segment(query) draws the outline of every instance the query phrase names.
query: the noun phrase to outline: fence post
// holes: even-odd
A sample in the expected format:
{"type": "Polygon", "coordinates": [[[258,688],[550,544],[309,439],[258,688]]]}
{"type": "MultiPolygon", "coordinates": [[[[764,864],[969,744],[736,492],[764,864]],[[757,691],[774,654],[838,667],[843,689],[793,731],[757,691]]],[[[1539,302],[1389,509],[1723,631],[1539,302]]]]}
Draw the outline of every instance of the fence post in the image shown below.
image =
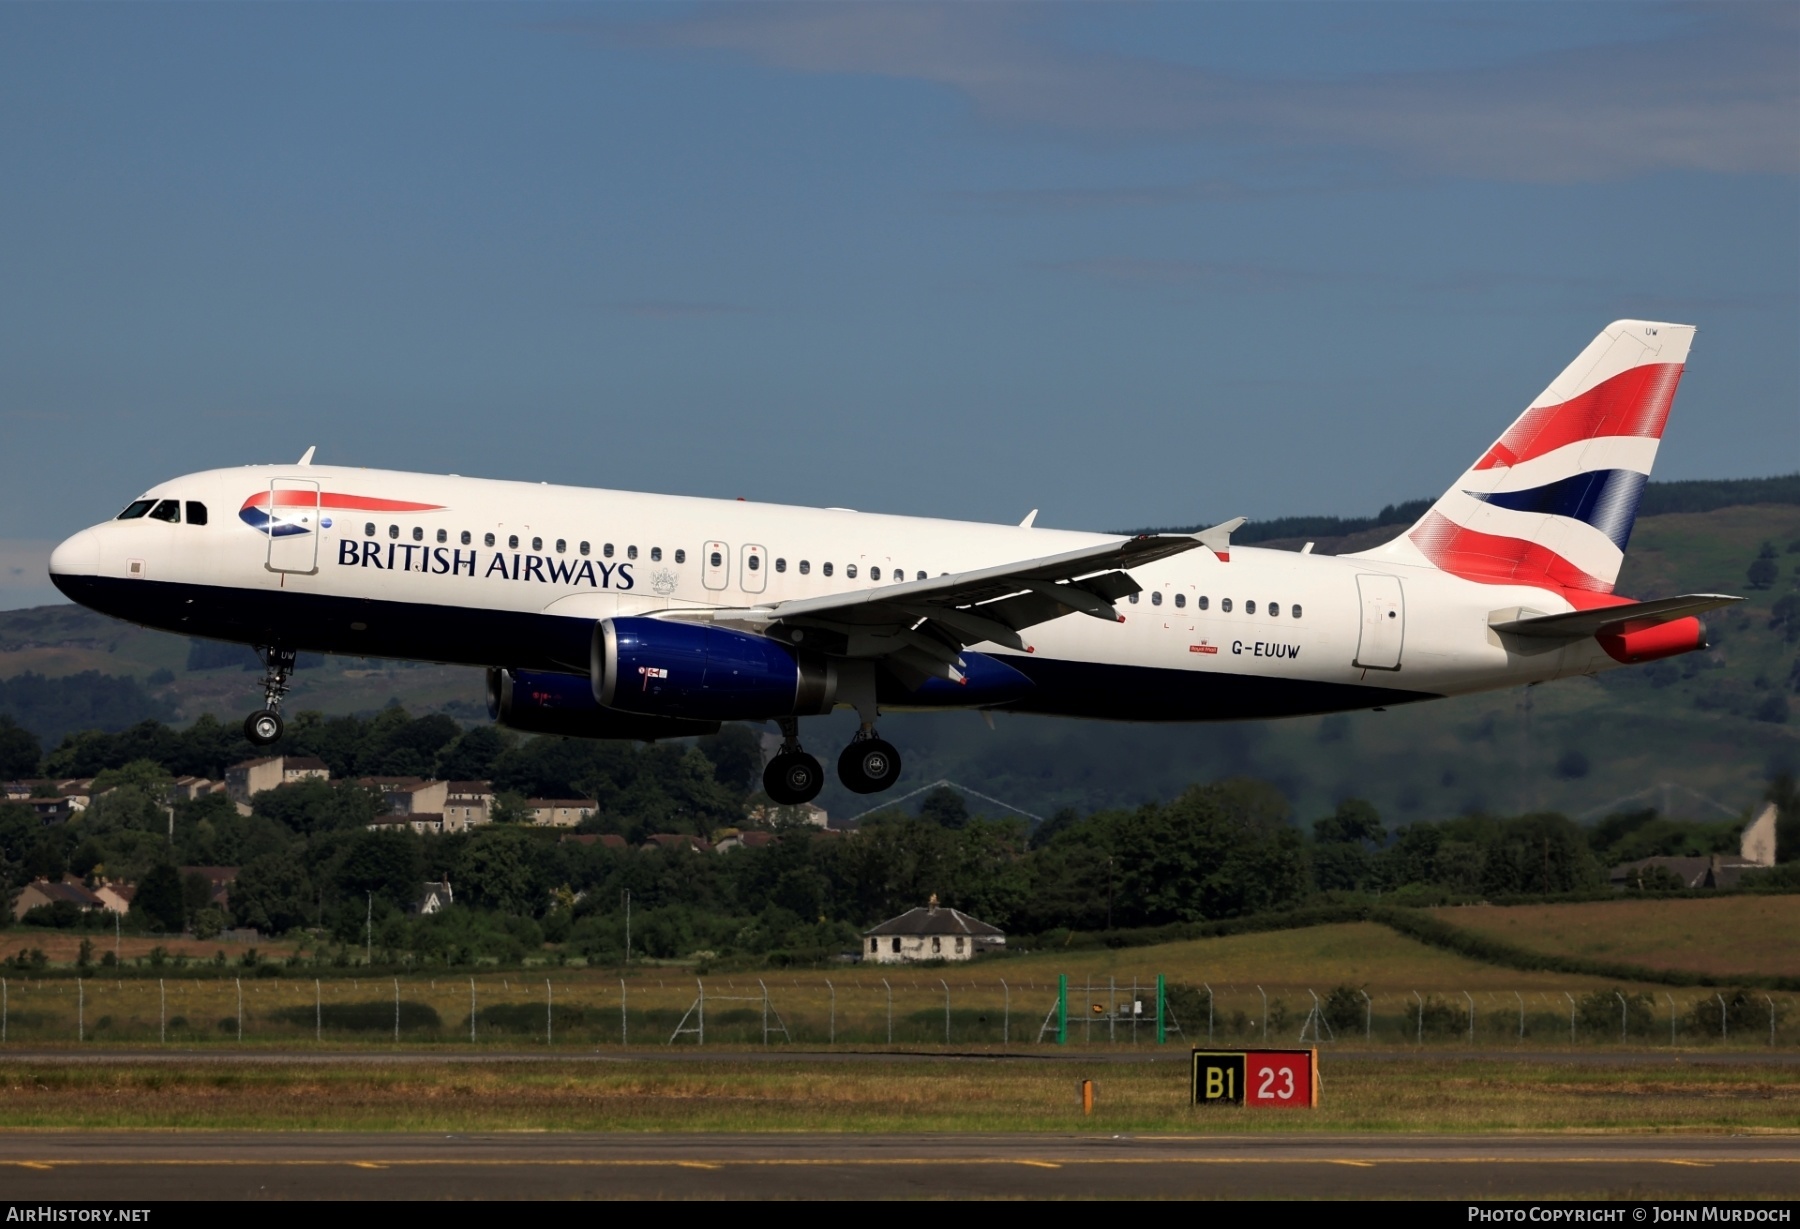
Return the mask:
{"type": "Polygon", "coordinates": [[[1628,1040],[1628,1004],[1621,991],[1615,990],[1615,995],[1621,1003],[1621,1041],[1624,1045],[1628,1040]]]}
{"type": "Polygon", "coordinates": [[[835,988],[829,978],[825,980],[828,988],[830,999],[830,1007],[828,1043],[835,1044],[835,988]]]}
{"type": "Polygon", "coordinates": [[[1372,999],[1365,989],[1359,991],[1365,999],[1365,1044],[1372,1042],[1372,999]]]}
{"type": "Polygon", "coordinates": [[[1472,996],[1465,989],[1464,993],[1469,1005],[1469,1017],[1468,1042],[1472,1045],[1474,1041],[1475,1027],[1476,1007],[1472,996]]]}
{"type": "Polygon", "coordinates": [[[1061,1046],[1067,1044],[1067,1007],[1068,979],[1066,974],[1059,975],[1057,1008],[1058,1018],[1057,1044],[1061,1046]]]}
{"type": "Polygon", "coordinates": [[[1721,1038],[1723,1042],[1728,1040],[1728,1009],[1721,993],[1715,993],[1721,1008],[1721,1038]]]}
{"type": "Polygon", "coordinates": [[[1570,1005],[1570,1043],[1573,1047],[1576,1037],[1576,1006],[1574,1001],[1572,995],[1565,991],[1565,997],[1568,1001],[1570,1005]]]}
{"type": "Polygon", "coordinates": [[[621,1047],[628,1045],[627,993],[626,981],[620,977],[621,997],[621,1047]]]}
{"type": "Polygon", "coordinates": [[[1775,1007],[1771,997],[1765,994],[1763,996],[1770,1009],[1769,1026],[1769,1044],[1772,1048],[1775,1043],[1775,1032],[1776,1016],[1775,1007]]]}
{"type": "Polygon", "coordinates": [[[1005,980],[1001,978],[1001,983],[1003,990],[1003,1047],[1009,1045],[1010,1041],[1010,990],[1005,980]]]}
{"type": "Polygon", "coordinates": [[[1416,1036],[1416,1044],[1422,1048],[1423,1000],[1416,990],[1411,993],[1417,1002],[1416,1023],[1417,1027],[1416,1036]]]}
{"type": "Polygon", "coordinates": [[[945,998],[945,1045],[951,1044],[951,999],[949,987],[944,979],[940,979],[940,985],[944,988],[945,998]]]}
{"type": "Polygon", "coordinates": [[[891,986],[885,977],[882,981],[886,991],[887,1013],[887,1043],[890,1047],[893,1043],[892,1028],[893,1024],[892,1007],[892,995],[891,986]]]}

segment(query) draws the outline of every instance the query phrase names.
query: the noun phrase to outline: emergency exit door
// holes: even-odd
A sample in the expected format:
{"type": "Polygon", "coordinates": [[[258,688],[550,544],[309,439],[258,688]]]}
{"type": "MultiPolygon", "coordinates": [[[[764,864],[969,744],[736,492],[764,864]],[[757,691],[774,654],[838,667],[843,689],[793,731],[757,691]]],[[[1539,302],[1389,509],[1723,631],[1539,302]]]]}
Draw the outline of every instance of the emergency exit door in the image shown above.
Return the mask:
{"type": "Polygon", "coordinates": [[[1368,669],[1399,670],[1401,663],[1405,622],[1402,583],[1398,577],[1375,574],[1359,574],[1357,578],[1362,614],[1361,632],[1354,664],[1368,669]]]}
{"type": "Polygon", "coordinates": [[[704,544],[702,555],[702,584],[708,590],[723,590],[728,583],[730,572],[730,549],[725,543],[717,541],[709,541],[704,544]]]}
{"type": "Polygon", "coordinates": [[[317,482],[297,479],[273,479],[270,484],[265,531],[268,535],[267,569],[276,572],[312,574],[317,572],[318,542],[321,528],[319,522],[320,487],[317,482]]]}

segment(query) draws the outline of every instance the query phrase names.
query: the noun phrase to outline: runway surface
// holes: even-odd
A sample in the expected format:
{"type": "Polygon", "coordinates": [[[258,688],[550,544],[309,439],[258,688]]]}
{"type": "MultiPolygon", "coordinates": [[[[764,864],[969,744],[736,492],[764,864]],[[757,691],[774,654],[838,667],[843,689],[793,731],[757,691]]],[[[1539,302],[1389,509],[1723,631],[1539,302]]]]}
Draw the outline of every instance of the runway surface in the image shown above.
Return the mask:
{"type": "Polygon", "coordinates": [[[941,1198],[1409,1198],[1466,1200],[1510,1198],[1800,1198],[1800,1136],[1536,1135],[1485,1136],[1085,1137],[1066,1135],[822,1135],[370,1134],[64,1133],[0,1133],[0,1179],[6,1200],[147,1201],[169,1199],[698,1199],[731,1198],[872,1199],[941,1198]]]}

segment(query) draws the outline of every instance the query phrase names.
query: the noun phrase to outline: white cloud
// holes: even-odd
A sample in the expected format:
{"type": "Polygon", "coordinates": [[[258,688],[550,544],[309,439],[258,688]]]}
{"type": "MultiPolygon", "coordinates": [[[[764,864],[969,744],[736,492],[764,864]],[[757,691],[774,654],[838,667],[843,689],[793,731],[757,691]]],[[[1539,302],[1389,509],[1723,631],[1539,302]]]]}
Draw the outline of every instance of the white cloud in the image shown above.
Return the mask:
{"type": "Polygon", "coordinates": [[[1207,141],[1223,146],[1373,152],[1406,169],[1498,180],[1553,181],[1603,180],[1667,170],[1737,173],[1791,173],[1800,167],[1800,23],[1791,7],[1742,5],[1700,7],[1690,25],[1667,37],[1639,40],[1629,21],[1637,6],[1618,5],[1623,37],[1616,43],[1524,57],[1507,66],[1471,71],[1372,74],[1343,81],[1273,81],[1236,78],[1166,61],[1078,49],[1057,43],[1039,16],[1051,10],[1005,6],[874,4],[733,6],[705,9],[688,19],[601,32],[609,43],[735,53],[777,69],[809,73],[881,76],[932,83],[962,93],[990,121],[1092,137],[1207,141]]]}

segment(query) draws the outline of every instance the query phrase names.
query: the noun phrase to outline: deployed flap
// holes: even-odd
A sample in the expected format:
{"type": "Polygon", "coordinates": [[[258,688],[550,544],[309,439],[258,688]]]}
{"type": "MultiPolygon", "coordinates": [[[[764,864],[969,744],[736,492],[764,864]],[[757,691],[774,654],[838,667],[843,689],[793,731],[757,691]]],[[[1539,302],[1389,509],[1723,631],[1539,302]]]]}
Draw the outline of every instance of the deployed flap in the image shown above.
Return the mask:
{"type": "Polygon", "coordinates": [[[1514,610],[1502,612],[1488,624],[1497,632],[1535,638],[1569,638],[1633,632],[1740,602],[1744,598],[1715,594],[1697,594],[1567,613],[1519,618],[1514,610]]]}

